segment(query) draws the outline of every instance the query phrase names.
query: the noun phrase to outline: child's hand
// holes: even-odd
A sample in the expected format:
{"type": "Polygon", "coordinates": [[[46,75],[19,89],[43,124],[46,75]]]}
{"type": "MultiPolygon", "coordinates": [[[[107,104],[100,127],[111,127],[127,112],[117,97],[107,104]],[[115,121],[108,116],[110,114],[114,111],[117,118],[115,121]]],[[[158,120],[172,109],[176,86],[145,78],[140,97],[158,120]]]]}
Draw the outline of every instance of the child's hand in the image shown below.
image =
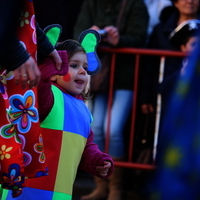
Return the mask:
{"type": "Polygon", "coordinates": [[[110,166],[111,168],[111,163],[107,161],[104,161],[104,165],[102,166],[97,166],[96,169],[98,172],[102,177],[107,176],[110,166]]]}

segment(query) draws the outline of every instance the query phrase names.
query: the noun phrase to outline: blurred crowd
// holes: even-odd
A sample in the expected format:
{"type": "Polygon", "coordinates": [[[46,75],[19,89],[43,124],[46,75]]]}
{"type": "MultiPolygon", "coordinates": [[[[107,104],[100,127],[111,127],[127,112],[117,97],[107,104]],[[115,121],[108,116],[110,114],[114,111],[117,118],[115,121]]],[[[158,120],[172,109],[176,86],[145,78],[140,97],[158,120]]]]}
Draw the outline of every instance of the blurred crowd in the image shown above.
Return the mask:
{"type": "MultiPolygon", "coordinates": [[[[35,12],[36,20],[42,29],[51,24],[60,24],[62,27],[62,32],[59,40],[61,42],[67,39],[73,39],[78,40],[81,32],[87,29],[92,29],[98,31],[101,37],[101,41],[98,47],[121,48],[133,48],[176,51],[182,52],[186,55],[182,57],[166,57],[162,74],[160,73],[161,69],[160,60],[160,56],[141,56],[140,62],[138,91],[135,127],[135,147],[134,162],[144,162],[148,164],[162,165],[161,162],[162,154],[166,136],[166,131],[163,129],[166,117],[170,108],[170,103],[180,76],[184,75],[188,70],[189,57],[196,49],[198,45],[200,24],[200,0],[78,0],[74,1],[70,0],[42,0],[44,1],[35,0],[35,12]],[[155,124],[159,119],[159,129],[156,133],[156,148],[155,145],[155,124]],[[142,161],[140,156],[145,150],[149,150],[148,154],[144,154],[145,158],[142,161]],[[158,110],[158,103],[160,107],[159,118],[157,118],[158,110]],[[154,146],[156,149],[154,156],[154,146]]],[[[111,156],[114,162],[127,161],[127,156],[129,135],[126,133],[130,131],[131,119],[131,112],[135,93],[134,88],[134,69],[135,56],[126,54],[118,54],[116,58],[112,96],[111,110],[108,110],[109,98],[109,82],[111,57],[109,53],[101,52],[98,54],[102,64],[102,73],[100,72],[90,78],[90,86],[93,96],[89,103],[89,107],[93,115],[94,120],[91,126],[94,133],[94,141],[99,147],[100,151],[105,151],[105,142],[108,124],[110,133],[108,154],[111,156]],[[94,89],[94,85],[102,79],[108,85],[94,89]],[[107,76],[102,74],[106,68],[107,76]]],[[[114,171],[108,179],[104,179],[94,176],[95,188],[91,193],[81,196],[80,199],[85,200],[125,200],[125,188],[127,184],[128,177],[132,175],[133,179],[132,184],[137,187],[144,187],[139,189],[140,199],[145,200],[150,199],[148,190],[145,190],[147,180],[152,174],[144,178],[147,174],[132,169],[125,171],[123,167],[115,167],[114,171]]],[[[168,198],[157,197],[150,197],[155,200],[159,199],[163,200],[168,198]]]]}

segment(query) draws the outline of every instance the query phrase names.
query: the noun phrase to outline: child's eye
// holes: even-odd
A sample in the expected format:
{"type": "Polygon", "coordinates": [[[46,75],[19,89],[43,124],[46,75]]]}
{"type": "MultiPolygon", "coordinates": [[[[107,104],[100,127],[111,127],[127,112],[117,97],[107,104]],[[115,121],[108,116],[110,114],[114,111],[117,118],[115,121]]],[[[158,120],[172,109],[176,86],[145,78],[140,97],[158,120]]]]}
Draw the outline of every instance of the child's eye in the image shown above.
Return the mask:
{"type": "Polygon", "coordinates": [[[70,67],[75,68],[77,68],[78,65],[76,64],[70,64],[70,67]]]}
{"type": "Polygon", "coordinates": [[[88,67],[86,66],[84,67],[83,67],[86,72],[88,69],[88,67]]]}

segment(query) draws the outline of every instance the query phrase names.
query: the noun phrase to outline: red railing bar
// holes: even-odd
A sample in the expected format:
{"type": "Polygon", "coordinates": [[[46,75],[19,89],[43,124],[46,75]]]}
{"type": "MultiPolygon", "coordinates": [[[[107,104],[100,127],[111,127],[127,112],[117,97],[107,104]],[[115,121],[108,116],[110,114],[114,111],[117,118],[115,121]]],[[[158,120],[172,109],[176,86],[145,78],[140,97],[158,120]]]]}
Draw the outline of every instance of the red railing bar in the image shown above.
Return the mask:
{"type": "Polygon", "coordinates": [[[181,57],[185,56],[188,54],[181,52],[177,51],[163,50],[149,49],[133,48],[114,48],[104,47],[102,46],[97,49],[102,52],[117,53],[133,54],[148,55],[168,56],[181,57]]]}
{"type": "Polygon", "coordinates": [[[148,170],[152,170],[156,168],[156,166],[152,164],[142,164],[138,163],[124,162],[120,161],[119,163],[119,161],[115,161],[114,164],[114,166],[121,167],[132,168],[141,169],[148,170]]]}

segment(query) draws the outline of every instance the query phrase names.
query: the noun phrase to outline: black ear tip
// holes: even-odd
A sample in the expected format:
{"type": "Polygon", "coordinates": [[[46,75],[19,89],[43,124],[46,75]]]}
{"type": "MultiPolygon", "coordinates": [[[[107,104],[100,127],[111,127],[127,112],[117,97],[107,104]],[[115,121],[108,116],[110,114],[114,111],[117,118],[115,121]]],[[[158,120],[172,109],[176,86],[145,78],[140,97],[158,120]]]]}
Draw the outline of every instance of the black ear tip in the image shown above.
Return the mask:
{"type": "Polygon", "coordinates": [[[46,33],[51,29],[56,27],[60,29],[62,33],[62,26],[59,24],[50,24],[52,25],[48,25],[48,26],[44,28],[44,32],[46,33]]]}
{"type": "Polygon", "coordinates": [[[78,40],[80,44],[82,42],[84,37],[88,34],[91,33],[95,35],[97,40],[97,45],[99,43],[101,38],[99,33],[95,30],[91,29],[87,29],[82,32],[81,33],[78,40]]]}

